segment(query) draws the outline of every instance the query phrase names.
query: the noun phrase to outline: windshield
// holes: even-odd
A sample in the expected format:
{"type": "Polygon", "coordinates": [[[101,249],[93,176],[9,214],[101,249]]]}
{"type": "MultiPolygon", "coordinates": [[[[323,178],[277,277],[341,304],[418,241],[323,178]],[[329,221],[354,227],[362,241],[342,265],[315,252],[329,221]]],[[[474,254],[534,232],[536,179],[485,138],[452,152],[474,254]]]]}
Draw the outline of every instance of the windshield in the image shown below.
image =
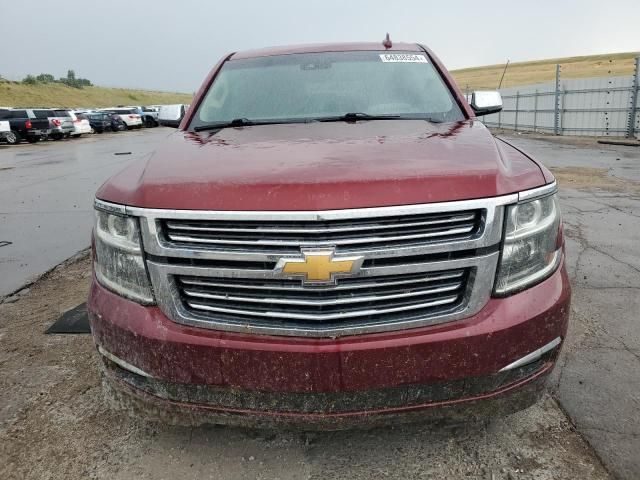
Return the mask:
{"type": "Polygon", "coordinates": [[[198,109],[190,125],[190,129],[240,119],[255,121],[303,121],[343,115],[347,113],[361,113],[374,116],[399,116],[403,118],[423,118],[440,122],[463,121],[464,116],[447,87],[427,56],[410,52],[389,54],[382,51],[356,51],[272,56],[228,61],[223,66],[198,109]]]}

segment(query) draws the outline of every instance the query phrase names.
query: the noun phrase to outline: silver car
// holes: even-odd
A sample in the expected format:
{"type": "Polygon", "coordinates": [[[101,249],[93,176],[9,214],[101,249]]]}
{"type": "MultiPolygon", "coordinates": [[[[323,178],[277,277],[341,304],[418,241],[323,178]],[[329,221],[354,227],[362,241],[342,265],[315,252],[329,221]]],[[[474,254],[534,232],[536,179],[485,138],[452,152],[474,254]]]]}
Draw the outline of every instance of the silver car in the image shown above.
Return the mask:
{"type": "Polygon", "coordinates": [[[59,140],[63,138],[68,137],[75,131],[73,120],[68,110],[60,109],[44,109],[38,110],[34,109],[33,111],[36,118],[48,118],[51,131],[49,137],[55,140],[59,140]]]}

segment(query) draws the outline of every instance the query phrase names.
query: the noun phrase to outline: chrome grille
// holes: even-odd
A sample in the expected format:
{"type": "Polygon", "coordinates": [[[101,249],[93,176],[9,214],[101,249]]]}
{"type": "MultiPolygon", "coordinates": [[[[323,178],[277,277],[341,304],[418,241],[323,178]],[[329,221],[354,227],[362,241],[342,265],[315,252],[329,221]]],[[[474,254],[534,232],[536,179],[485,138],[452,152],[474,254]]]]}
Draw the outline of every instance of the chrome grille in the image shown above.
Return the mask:
{"type": "Polygon", "coordinates": [[[335,246],[342,252],[354,252],[366,248],[383,248],[430,243],[454,241],[473,237],[480,230],[482,210],[471,210],[447,213],[438,213],[330,220],[295,221],[289,220],[273,221],[241,221],[178,219],[162,220],[160,228],[166,242],[180,247],[201,246],[249,251],[288,253],[299,252],[300,247],[312,247],[335,246]]]}
{"type": "Polygon", "coordinates": [[[266,319],[285,319],[303,322],[337,322],[348,319],[365,319],[373,321],[378,317],[401,313],[406,316],[427,315],[457,307],[464,298],[468,275],[464,268],[437,272],[373,277],[340,279],[338,286],[326,288],[317,288],[302,287],[299,281],[262,280],[254,281],[230,279],[221,282],[219,278],[178,276],[175,280],[181,299],[187,309],[198,313],[209,312],[233,317],[237,320],[262,322],[266,319]]]}

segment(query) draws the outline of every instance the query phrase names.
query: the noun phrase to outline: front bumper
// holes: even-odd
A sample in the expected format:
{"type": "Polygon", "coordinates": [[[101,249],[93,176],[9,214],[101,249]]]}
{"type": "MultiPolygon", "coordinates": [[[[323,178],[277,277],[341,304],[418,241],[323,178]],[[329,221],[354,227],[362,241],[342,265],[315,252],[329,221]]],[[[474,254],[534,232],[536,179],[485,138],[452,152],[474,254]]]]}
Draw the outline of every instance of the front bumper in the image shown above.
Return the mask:
{"type": "Polygon", "coordinates": [[[267,426],[274,423],[302,424],[324,428],[341,428],[355,424],[385,422],[397,417],[438,416],[445,411],[456,416],[477,412],[479,416],[527,407],[540,394],[545,377],[553,367],[558,347],[537,361],[506,372],[500,370],[555,339],[566,335],[569,312],[570,288],[564,265],[539,285],[509,297],[491,299],[477,315],[463,320],[410,330],[326,339],[239,334],[195,328],[171,322],[157,307],[145,307],[111,293],[93,280],[88,306],[94,339],[101,349],[135,367],[141,374],[134,374],[105,359],[106,377],[121,399],[126,398],[166,421],[173,421],[176,412],[184,412],[190,424],[208,422],[267,426]],[[501,406],[484,408],[485,400],[497,401],[501,406]]]}
{"type": "Polygon", "coordinates": [[[339,430],[351,428],[363,428],[418,421],[432,421],[454,423],[483,420],[506,415],[525,409],[535,403],[545,391],[545,382],[554,364],[555,352],[517,371],[491,377],[428,385],[420,385],[354,393],[322,394],[269,394],[211,387],[169,383],[134,374],[103,358],[102,369],[105,391],[112,406],[141,418],[175,425],[196,426],[207,424],[220,424],[256,428],[288,428],[308,430],[339,430]],[[467,397],[452,398],[465,392],[467,397]]]}

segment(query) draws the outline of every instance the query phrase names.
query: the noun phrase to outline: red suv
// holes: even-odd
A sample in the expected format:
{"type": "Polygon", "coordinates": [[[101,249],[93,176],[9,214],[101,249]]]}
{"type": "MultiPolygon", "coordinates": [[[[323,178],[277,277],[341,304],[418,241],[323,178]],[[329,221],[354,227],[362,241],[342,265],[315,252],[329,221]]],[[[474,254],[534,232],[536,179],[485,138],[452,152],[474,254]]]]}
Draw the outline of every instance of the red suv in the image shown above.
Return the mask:
{"type": "Polygon", "coordinates": [[[526,408],[540,395],[566,333],[571,292],[564,264],[564,243],[555,181],[547,169],[504,140],[494,137],[475,116],[500,110],[501,102],[498,92],[475,92],[469,105],[439,60],[423,45],[384,42],[278,48],[229,54],[209,74],[177,131],[165,139],[152,157],[134,164],[102,185],[95,198],[94,274],[89,303],[92,330],[111,397],[131,411],[168,421],[191,424],[220,423],[261,426],[280,424],[327,429],[429,417],[469,418],[526,408]]]}

